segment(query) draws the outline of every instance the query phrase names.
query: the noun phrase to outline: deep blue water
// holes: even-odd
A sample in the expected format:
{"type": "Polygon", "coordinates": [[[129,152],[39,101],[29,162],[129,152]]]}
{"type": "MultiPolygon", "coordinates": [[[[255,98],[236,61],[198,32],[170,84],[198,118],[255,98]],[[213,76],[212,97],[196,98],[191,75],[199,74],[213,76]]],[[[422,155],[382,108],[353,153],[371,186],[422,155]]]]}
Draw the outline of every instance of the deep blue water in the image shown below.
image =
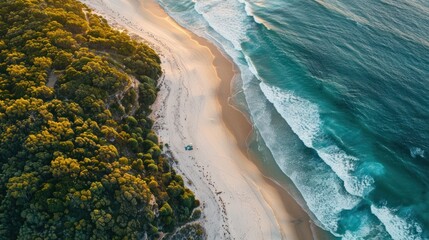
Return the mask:
{"type": "Polygon", "coordinates": [[[292,181],[304,206],[320,226],[338,237],[349,239],[429,239],[429,137],[429,0],[371,0],[363,1],[309,0],[158,0],[171,16],[188,29],[213,41],[230,55],[240,68],[243,77],[235,84],[235,91],[242,97],[237,100],[248,112],[260,136],[258,144],[266,146],[279,167],[292,181]]]}

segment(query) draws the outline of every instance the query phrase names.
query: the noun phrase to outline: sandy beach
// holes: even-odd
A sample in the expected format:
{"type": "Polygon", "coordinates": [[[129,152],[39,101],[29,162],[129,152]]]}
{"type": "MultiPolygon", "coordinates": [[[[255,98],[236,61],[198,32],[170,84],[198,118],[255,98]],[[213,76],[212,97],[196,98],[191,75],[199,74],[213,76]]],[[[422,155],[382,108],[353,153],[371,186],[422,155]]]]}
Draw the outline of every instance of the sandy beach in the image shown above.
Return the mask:
{"type": "Polygon", "coordinates": [[[203,206],[203,216],[201,221],[207,231],[208,239],[315,239],[314,226],[308,216],[286,191],[264,176],[248,156],[246,140],[253,128],[243,115],[229,104],[230,82],[239,75],[233,63],[212,44],[181,27],[163,11],[155,1],[151,0],[140,1],[136,0],[81,0],[98,14],[104,16],[113,27],[127,30],[130,34],[143,38],[161,57],[164,74],[160,80],[160,91],[152,113],[155,123],[155,130],[159,134],[161,141],[168,144],[178,162],[174,167],[188,180],[188,187],[193,190],[203,206]],[[194,151],[185,151],[184,146],[193,143],[194,151]]]}

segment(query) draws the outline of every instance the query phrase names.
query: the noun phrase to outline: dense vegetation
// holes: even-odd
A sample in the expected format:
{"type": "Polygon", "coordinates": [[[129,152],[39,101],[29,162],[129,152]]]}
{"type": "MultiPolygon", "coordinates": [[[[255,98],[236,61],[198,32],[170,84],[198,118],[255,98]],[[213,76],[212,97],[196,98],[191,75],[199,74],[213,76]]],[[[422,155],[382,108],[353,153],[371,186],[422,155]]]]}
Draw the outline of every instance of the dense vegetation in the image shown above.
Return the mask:
{"type": "Polygon", "coordinates": [[[151,131],[152,123],[148,116],[150,112],[149,106],[154,102],[156,95],[156,80],[161,74],[159,57],[148,47],[131,39],[128,35],[111,29],[104,19],[90,12],[84,5],[74,0],[0,0],[0,227],[0,239],[134,239],[144,237],[155,238],[159,233],[171,231],[177,226],[189,220],[195,207],[199,205],[192,192],[184,186],[182,178],[174,172],[161,152],[162,148],[155,134],[151,131]]]}

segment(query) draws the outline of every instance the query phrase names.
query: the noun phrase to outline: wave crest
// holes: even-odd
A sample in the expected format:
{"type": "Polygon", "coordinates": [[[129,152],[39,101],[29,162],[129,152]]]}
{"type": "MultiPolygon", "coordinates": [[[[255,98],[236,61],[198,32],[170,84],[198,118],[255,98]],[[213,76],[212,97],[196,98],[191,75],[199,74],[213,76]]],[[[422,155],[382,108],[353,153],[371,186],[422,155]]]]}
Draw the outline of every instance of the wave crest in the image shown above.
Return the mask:
{"type": "Polygon", "coordinates": [[[320,118],[318,107],[309,101],[295,95],[289,91],[283,90],[277,87],[269,86],[262,82],[260,85],[262,91],[268,99],[296,134],[303,142],[306,146],[315,150],[320,157],[337,175],[344,182],[344,186],[349,193],[356,196],[362,197],[370,192],[373,188],[374,179],[370,175],[354,174],[360,161],[359,159],[348,154],[334,143],[330,136],[324,134],[321,130],[322,126],[322,122],[320,118]]]}
{"type": "Polygon", "coordinates": [[[422,226],[412,219],[406,218],[405,219],[401,217],[397,214],[397,210],[393,209],[388,209],[390,208],[384,206],[380,207],[371,206],[371,212],[379,218],[379,220],[385,225],[386,229],[393,239],[398,240],[421,240],[423,239],[421,235],[423,231],[422,226]]]}

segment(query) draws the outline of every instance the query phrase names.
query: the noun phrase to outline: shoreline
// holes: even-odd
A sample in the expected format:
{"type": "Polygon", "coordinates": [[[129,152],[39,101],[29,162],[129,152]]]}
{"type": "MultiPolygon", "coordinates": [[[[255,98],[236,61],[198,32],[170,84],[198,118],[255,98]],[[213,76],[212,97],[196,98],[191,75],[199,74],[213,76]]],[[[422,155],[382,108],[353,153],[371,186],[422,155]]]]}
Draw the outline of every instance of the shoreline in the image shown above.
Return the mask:
{"type": "MultiPolygon", "coordinates": [[[[241,151],[247,158],[247,160],[254,164],[262,178],[264,185],[271,187],[270,192],[277,193],[282,203],[278,202],[274,205],[283,205],[283,211],[286,211],[289,216],[285,217],[277,213],[278,209],[272,210],[278,219],[276,220],[284,223],[282,224],[290,224],[288,221],[293,223],[298,239],[329,239],[328,235],[318,226],[314,224],[308,214],[284,188],[279,183],[265,175],[263,171],[257,163],[257,156],[249,152],[248,142],[253,133],[254,129],[250,121],[243,112],[236,107],[230,102],[232,94],[231,84],[235,77],[240,74],[235,63],[212,43],[207,40],[197,36],[195,36],[203,41],[203,45],[207,44],[215,58],[213,63],[217,69],[218,76],[222,80],[218,90],[218,97],[219,101],[222,106],[222,117],[227,129],[231,132],[237,142],[237,145],[241,151]],[[231,77],[221,73],[222,67],[215,63],[218,57],[216,55],[220,55],[228,61],[232,66],[232,70],[235,74],[231,77]],[[291,221],[289,217],[293,218],[291,221]]],[[[265,198],[269,198],[268,191],[264,194],[263,190],[259,189],[265,198]]],[[[280,229],[282,225],[280,222],[280,229]]]]}
{"type": "MultiPolygon", "coordinates": [[[[235,63],[212,43],[205,39],[198,36],[192,36],[202,45],[207,46],[210,50],[214,57],[213,65],[216,66],[218,77],[222,80],[218,90],[218,98],[222,108],[222,117],[226,127],[232,134],[237,141],[237,145],[250,162],[256,166],[258,171],[262,178],[260,183],[264,183],[265,187],[271,188],[270,191],[259,190],[263,195],[266,201],[276,201],[274,205],[283,205],[283,209],[277,209],[273,210],[274,214],[279,222],[279,227],[283,229],[282,225],[293,223],[296,233],[297,239],[323,239],[324,236],[321,229],[313,223],[309,216],[287,191],[276,182],[265,175],[257,165],[255,157],[249,151],[247,143],[254,130],[250,121],[243,112],[230,103],[232,93],[231,88],[231,84],[235,77],[240,74],[235,63]],[[222,71],[226,68],[222,62],[217,59],[222,56],[229,62],[228,71],[235,73],[231,76],[222,71]],[[270,199],[269,193],[277,193],[280,198],[281,203],[274,199],[270,199]],[[289,216],[283,216],[285,215],[277,212],[278,210],[287,212],[289,216]]],[[[283,231],[287,231],[285,228],[283,231]]]]}
{"type": "MultiPolygon", "coordinates": [[[[157,51],[161,58],[164,74],[160,82],[161,91],[153,108],[156,119],[154,128],[162,140],[170,145],[175,157],[180,161],[174,167],[192,183],[190,187],[203,204],[203,216],[202,223],[206,230],[210,239],[222,239],[253,237],[257,239],[287,238],[294,239],[324,239],[323,235],[311,221],[308,215],[283,188],[263,174],[248,151],[247,140],[252,131],[252,126],[244,114],[229,103],[231,91],[230,83],[238,73],[234,63],[213,44],[178,25],[154,0],[131,4],[125,0],[118,0],[116,6],[111,0],[91,2],[81,1],[108,19],[109,23],[114,23],[143,38],[157,51]],[[186,46],[173,46],[180,50],[174,49],[168,45],[174,43],[173,39],[193,42],[195,53],[190,53],[186,46]],[[192,152],[184,151],[182,146],[190,141],[195,142],[196,150],[192,152]],[[119,11],[127,12],[126,7],[134,7],[134,18],[125,18],[119,11]],[[151,28],[139,31],[139,27],[143,22],[155,25],[151,28]],[[258,219],[251,221],[244,221],[243,216],[248,214],[258,219]],[[162,26],[174,32],[170,35],[161,33],[162,26]],[[197,77],[207,77],[204,83],[198,82],[197,77]],[[211,62],[212,69],[196,69],[200,67],[210,68],[206,62],[211,62]],[[208,59],[207,52],[212,56],[208,59]],[[200,64],[198,60],[205,61],[200,64]]],[[[192,43],[188,43],[187,47],[191,47],[192,43]]]]}

